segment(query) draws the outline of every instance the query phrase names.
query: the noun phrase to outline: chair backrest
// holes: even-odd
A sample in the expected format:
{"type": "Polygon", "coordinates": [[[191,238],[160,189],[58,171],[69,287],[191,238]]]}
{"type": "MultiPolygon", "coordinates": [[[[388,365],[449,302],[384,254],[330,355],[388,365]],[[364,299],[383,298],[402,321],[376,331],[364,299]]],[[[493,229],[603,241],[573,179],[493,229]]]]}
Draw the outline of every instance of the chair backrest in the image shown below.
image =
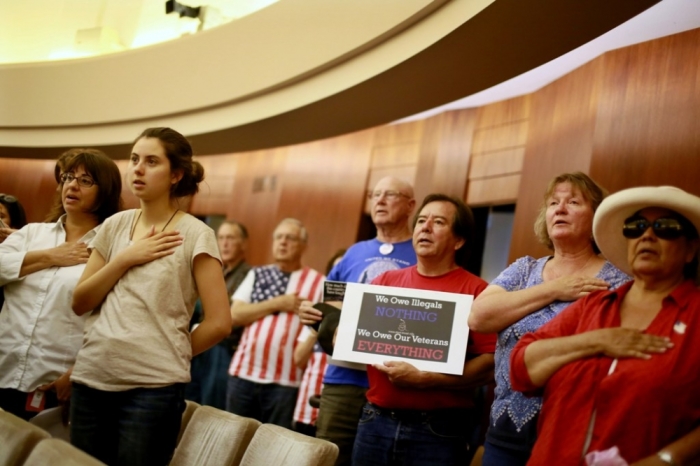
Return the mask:
{"type": "Polygon", "coordinates": [[[0,411],[0,466],[13,466],[22,464],[29,455],[32,450],[41,440],[49,438],[49,434],[40,428],[33,425],[14,415],[4,411],[0,411]]]}
{"type": "Polygon", "coordinates": [[[105,466],[103,463],[75,447],[63,440],[52,438],[39,442],[32,451],[23,466],[44,466],[48,465],[55,466],[105,466]]]}
{"type": "Polygon", "coordinates": [[[193,401],[185,400],[186,405],[182,417],[180,430],[178,435],[177,444],[181,440],[185,430],[195,411],[201,407],[201,405],[193,401]]]}
{"type": "Polygon", "coordinates": [[[69,426],[63,424],[62,413],[62,407],[58,406],[57,407],[46,409],[30,419],[30,423],[39,427],[49,433],[52,437],[61,439],[70,442],[70,431],[69,426]]]}
{"type": "Polygon", "coordinates": [[[194,412],[176,449],[170,464],[172,466],[204,465],[211,466],[237,466],[256,431],[261,424],[259,421],[229,413],[212,407],[202,406],[194,412]]]}
{"type": "Polygon", "coordinates": [[[266,466],[270,465],[283,466],[333,466],[338,456],[338,447],[334,444],[327,441],[311,437],[271,424],[264,424],[256,432],[241,461],[241,466],[266,466]]]}

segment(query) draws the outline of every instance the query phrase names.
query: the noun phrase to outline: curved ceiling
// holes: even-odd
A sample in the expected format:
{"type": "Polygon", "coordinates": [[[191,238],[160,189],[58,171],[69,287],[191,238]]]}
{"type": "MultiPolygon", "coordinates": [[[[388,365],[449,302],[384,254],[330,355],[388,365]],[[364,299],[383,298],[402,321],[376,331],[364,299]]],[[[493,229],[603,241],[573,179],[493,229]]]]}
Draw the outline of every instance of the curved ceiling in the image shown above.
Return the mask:
{"type": "MultiPolygon", "coordinates": [[[[117,159],[127,156],[131,140],[144,126],[169,125],[188,135],[199,155],[225,153],[293,144],[337,135],[387,123],[486,89],[549,61],[605,33],[654,4],[659,0],[593,0],[569,2],[554,0],[464,0],[440,1],[418,0],[334,2],[334,6],[350,2],[355,8],[342,12],[323,10],[326,0],[284,0],[242,20],[178,41],[84,61],[0,66],[0,86],[3,104],[0,110],[0,156],[52,158],[63,148],[79,145],[98,146],[117,159]],[[252,54],[242,45],[228,42],[241,31],[234,31],[243,21],[262,21],[274,15],[279,34],[270,34],[265,55],[252,54]],[[287,24],[294,7],[311,4],[320,9],[306,10],[301,23],[287,24]],[[377,4],[403,4],[401,9],[385,8],[383,14],[373,15],[377,4]],[[73,81],[73,85],[56,86],[50,76],[62,76],[64,84],[73,81]],[[247,53],[249,58],[242,65],[233,59],[247,53]],[[172,86],[172,80],[191,83],[187,86],[172,86]],[[202,40],[215,49],[204,52],[202,40]]],[[[248,32],[263,30],[249,26],[248,32]]]]}

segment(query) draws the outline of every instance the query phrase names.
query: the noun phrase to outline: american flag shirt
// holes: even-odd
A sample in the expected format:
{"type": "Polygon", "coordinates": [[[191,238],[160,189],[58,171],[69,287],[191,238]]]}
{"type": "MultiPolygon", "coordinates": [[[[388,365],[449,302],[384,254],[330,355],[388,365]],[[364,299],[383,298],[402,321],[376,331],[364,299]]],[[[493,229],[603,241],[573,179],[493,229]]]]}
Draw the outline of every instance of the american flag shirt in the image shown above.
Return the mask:
{"type": "MultiPolygon", "coordinates": [[[[295,422],[311,425],[315,425],[318,414],[318,408],[312,407],[309,403],[309,398],[314,395],[320,395],[323,385],[322,381],[326,370],[328,357],[316,341],[304,372],[298,396],[293,417],[295,422]]],[[[308,327],[305,327],[297,340],[300,344],[311,336],[311,332],[308,327]]]]}
{"type": "MultiPolygon", "coordinates": [[[[293,353],[296,341],[303,327],[297,314],[286,312],[278,312],[266,316],[252,323],[245,328],[238,348],[232,360],[229,370],[229,375],[259,383],[274,383],[286,386],[299,387],[303,372],[293,364],[293,353]]],[[[284,273],[275,265],[252,268],[234,295],[232,299],[250,303],[262,302],[284,294],[297,293],[301,298],[316,302],[320,301],[323,279],[323,275],[313,269],[306,267],[291,273],[284,273]]]]}

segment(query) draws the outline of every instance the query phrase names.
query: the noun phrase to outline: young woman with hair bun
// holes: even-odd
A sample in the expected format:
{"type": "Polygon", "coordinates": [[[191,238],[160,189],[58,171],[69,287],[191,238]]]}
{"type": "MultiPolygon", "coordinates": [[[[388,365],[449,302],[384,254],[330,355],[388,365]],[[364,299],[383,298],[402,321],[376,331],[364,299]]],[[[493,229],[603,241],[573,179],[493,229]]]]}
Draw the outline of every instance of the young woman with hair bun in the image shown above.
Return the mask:
{"type": "Polygon", "coordinates": [[[124,211],[107,220],[91,245],[92,253],[73,296],[73,311],[80,316],[95,309],[88,321],[84,341],[72,373],[71,440],[74,445],[109,465],[167,465],[174,450],[184,407],[184,386],[190,379],[190,361],[193,356],[211,347],[230,333],[231,325],[228,301],[215,234],[207,225],[179,209],[178,198],[196,193],[204,175],[202,166],[192,159],[192,149],[186,138],[170,128],[149,128],[137,138],[133,147],[126,177],[129,188],[140,201],[140,209],[124,211]],[[198,294],[201,298],[205,319],[190,335],[188,326],[198,294]]]}

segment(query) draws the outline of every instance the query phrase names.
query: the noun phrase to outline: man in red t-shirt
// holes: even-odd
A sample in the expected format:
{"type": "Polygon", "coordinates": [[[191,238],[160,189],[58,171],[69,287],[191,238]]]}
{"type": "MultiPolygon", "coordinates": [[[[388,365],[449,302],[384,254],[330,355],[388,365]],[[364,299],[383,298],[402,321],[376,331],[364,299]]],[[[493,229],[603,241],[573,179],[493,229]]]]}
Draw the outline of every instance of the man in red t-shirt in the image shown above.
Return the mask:
{"type": "MultiPolygon", "coordinates": [[[[390,362],[368,366],[369,388],[353,451],[353,463],[359,465],[413,464],[440,465],[465,464],[467,456],[467,442],[479,417],[474,411],[474,389],[493,380],[494,357],[496,334],[470,333],[463,375],[459,376],[420,371],[407,362],[390,362]]],[[[471,211],[463,202],[444,195],[434,194],[426,197],[414,222],[413,244],[417,257],[417,266],[384,273],[371,283],[381,285],[477,295],[488,285],[485,281],[463,269],[472,235],[474,223],[471,211]]]]}

